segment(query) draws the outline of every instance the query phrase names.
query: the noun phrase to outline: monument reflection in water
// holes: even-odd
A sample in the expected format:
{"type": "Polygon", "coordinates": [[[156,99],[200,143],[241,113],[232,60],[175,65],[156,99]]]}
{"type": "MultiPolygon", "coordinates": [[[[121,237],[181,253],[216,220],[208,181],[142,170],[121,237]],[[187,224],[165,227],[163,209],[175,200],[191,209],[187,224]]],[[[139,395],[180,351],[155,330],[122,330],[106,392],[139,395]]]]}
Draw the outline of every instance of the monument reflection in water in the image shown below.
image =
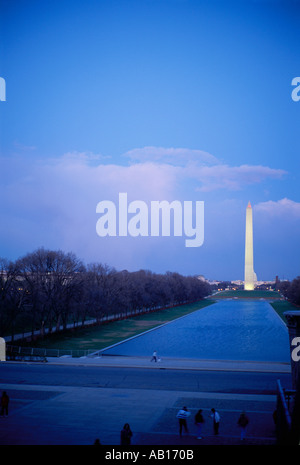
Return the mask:
{"type": "Polygon", "coordinates": [[[288,330],[286,326],[267,301],[227,300],[218,302],[139,336],[119,344],[102,352],[107,355],[140,356],[150,356],[155,349],[161,357],[173,357],[194,359],[264,361],[290,363],[288,330]]]}

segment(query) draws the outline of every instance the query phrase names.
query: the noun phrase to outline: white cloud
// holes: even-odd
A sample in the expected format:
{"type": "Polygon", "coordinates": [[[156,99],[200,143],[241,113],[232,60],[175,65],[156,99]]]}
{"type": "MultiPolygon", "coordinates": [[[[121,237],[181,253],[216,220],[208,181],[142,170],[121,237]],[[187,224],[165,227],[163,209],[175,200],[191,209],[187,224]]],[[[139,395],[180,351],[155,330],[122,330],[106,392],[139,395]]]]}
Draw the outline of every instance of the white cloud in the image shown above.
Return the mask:
{"type": "Polygon", "coordinates": [[[167,198],[180,183],[184,184],[190,180],[195,180],[199,182],[198,190],[203,192],[224,189],[232,191],[240,190],[248,185],[260,183],[267,179],[280,179],[285,175],[286,171],[259,165],[251,165],[231,166],[218,163],[217,159],[208,153],[197,150],[150,147],[146,147],[142,149],[134,149],[124,155],[132,160],[136,159],[137,161],[126,166],[114,164],[102,164],[103,156],[84,152],[76,152],[68,153],[59,159],[55,159],[43,167],[47,172],[50,168],[55,179],[65,177],[65,180],[71,179],[82,187],[85,185],[88,191],[93,189],[110,194],[116,190],[136,194],[138,198],[154,198],[167,198]]]}
{"type": "Polygon", "coordinates": [[[76,152],[68,153],[60,158],[35,161],[26,161],[26,165],[17,163],[14,164],[13,178],[11,178],[11,169],[7,166],[7,177],[4,170],[4,176],[7,180],[7,199],[17,198],[26,210],[34,207],[32,205],[43,205],[43,208],[58,205],[58,210],[69,204],[85,205],[89,208],[102,200],[114,200],[119,192],[127,192],[129,200],[173,200],[177,197],[179,192],[185,192],[192,186],[197,190],[204,192],[222,189],[233,191],[242,189],[248,185],[260,183],[267,179],[280,179],[284,175],[285,171],[262,166],[241,165],[232,167],[224,164],[217,163],[214,157],[204,152],[185,149],[167,149],[147,147],[143,149],[136,149],[130,152],[140,153],[141,157],[150,153],[156,153],[156,161],[145,161],[128,165],[106,164],[102,161],[104,156],[86,152],[76,152]],[[166,163],[168,156],[173,160],[177,159],[182,163],[186,159],[185,166],[166,163]],[[187,156],[190,151],[192,155],[191,159],[187,156]],[[206,158],[208,164],[203,164],[206,158]],[[214,160],[217,164],[211,165],[214,160]]]}
{"type": "Polygon", "coordinates": [[[67,161],[65,162],[73,161],[73,163],[75,163],[88,162],[88,163],[97,161],[98,162],[112,158],[109,156],[105,156],[101,154],[96,154],[92,152],[82,152],[75,151],[71,152],[68,152],[61,157],[61,161],[67,161]]]}
{"type": "Polygon", "coordinates": [[[199,191],[211,191],[219,189],[225,189],[233,191],[240,190],[247,185],[260,183],[266,179],[279,179],[286,173],[284,170],[274,169],[258,165],[250,166],[252,165],[244,165],[233,167],[226,165],[216,165],[214,166],[199,167],[195,166],[186,169],[187,175],[199,181],[200,185],[198,188],[199,191]]]}
{"type": "Polygon", "coordinates": [[[148,146],[143,148],[137,148],[127,152],[123,156],[128,158],[133,162],[143,163],[151,161],[151,163],[174,166],[177,167],[177,175],[179,180],[185,180],[192,179],[199,182],[198,191],[206,192],[221,189],[226,189],[232,191],[240,190],[247,185],[259,183],[266,179],[279,179],[285,175],[286,171],[278,169],[273,169],[267,166],[255,165],[228,166],[209,153],[201,150],[193,150],[185,148],[168,148],[148,146]]]}
{"type": "Polygon", "coordinates": [[[287,198],[282,199],[277,201],[272,201],[262,202],[258,204],[254,207],[257,212],[261,213],[266,214],[272,217],[280,217],[287,216],[295,218],[300,218],[300,203],[294,201],[287,198]]]}
{"type": "Polygon", "coordinates": [[[209,164],[209,165],[218,163],[218,159],[209,153],[204,151],[185,148],[169,148],[150,146],[145,146],[147,147],[133,149],[125,153],[124,156],[135,162],[144,162],[148,161],[157,163],[170,164],[178,166],[185,166],[190,163],[195,163],[200,165],[205,164],[209,164]]]}
{"type": "MultiPolygon", "coordinates": [[[[64,158],[51,167],[52,178],[57,180],[65,185],[69,185],[79,189],[81,195],[98,197],[98,201],[105,199],[109,199],[120,192],[126,192],[134,199],[142,199],[161,198],[168,197],[176,184],[177,168],[167,165],[160,165],[149,162],[127,166],[112,164],[90,164],[88,159],[82,156],[80,158],[72,157],[64,158]]],[[[45,177],[49,169],[49,167],[45,167],[45,177]]]]}
{"type": "MultiPolygon", "coordinates": [[[[183,149],[157,149],[154,161],[145,160],[125,165],[107,163],[101,155],[85,152],[76,152],[68,153],[61,157],[46,160],[24,159],[22,163],[14,163],[12,159],[3,164],[3,174],[6,182],[3,188],[3,196],[6,200],[4,224],[6,241],[11,237],[16,242],[26,245],[27,252],[38,245],[60,248],[73,251],[81,257],[88,257],[88,260],[98,259],[121,267],[130,262],[138,266],[146,255],[153,256],[153,250],[159,253],[157,248],[152,249],[154,241],[157,247],[158,241],[121,240],[115,241],[111,237],[100,240],[96,233],[96,205],[103,200],[113,200],[117,205],[119,192],[128,193],[128,201],[141,200],[148,202],[152,200],[192,200],[195,185],[200,191],[211,191],[220,189],[231,190],[241,189],[247,185],[281,177],[284,171],[261,166],[253,166],[245,165],[234,167],[222,164],[201,151],[191,151],[191,159],[185,157],[190,151],[183,149]],[[175,163],[167,163],[168,157],[175,163]]],[[[208,233],[206,237],[211,241],[213,233],[208,233]]]]}
{"type": "Polygon", "coordinates": [[[96,233],[96,223],[98,218],[96,207],[101,200],[111,200],[118,204],[118,194],[125,191],[128,195],[128,202],[135,200],[173,200],[177,181],[177,170],[175,166],[150,163],[142,163],[126,166],[111,164],[96,163],[92,154],[78,153],[71,153],[59,158],[35,161],[27,159],[25,164],[16,163],[12,172],[12,159],[5,167],[7,181],[3,189],[3,196],[7,199],[5,209],[4,220],[5,228],[1,233],[7,242],[14,238],[14,243],[23,244],[26,251],[42,246],[72,251],[89,261],[98,260],[113,264],[119,267],[128,266],[132,262],[141,267],[143,258],[150,253],[151,241],[127,240],[126,242],[112,238],[99,239],[96,233]]]}

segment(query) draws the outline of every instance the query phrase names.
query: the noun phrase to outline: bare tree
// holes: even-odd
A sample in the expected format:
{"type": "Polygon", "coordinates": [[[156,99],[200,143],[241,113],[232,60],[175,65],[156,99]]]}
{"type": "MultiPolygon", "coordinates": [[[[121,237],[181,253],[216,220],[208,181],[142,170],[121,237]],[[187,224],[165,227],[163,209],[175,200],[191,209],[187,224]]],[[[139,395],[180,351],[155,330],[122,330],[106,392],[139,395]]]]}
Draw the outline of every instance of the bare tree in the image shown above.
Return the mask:
{"type": "Polygon", "coordinates": [[[88,264],[85,286],[85,305],[88,305],[90,310],[90,314],[94,315],[98,322],[106,315],[109,315],[112,311],[113,306],[114,290],[113,284],[117,273],[115,269],[108,266],[96,263],[88,264]]]}
{"type": "Polygon", "coordinates": [[[10,333],[13,342],[15,331],[16,323],[23,311],[26,298],[26,292],[22,280],[20,279],[19,272],[17,265],[14,263],[2,258],[0,260],[0,330],[3,335],[10,333]]]}
{"type": "Polygon", "coordinates": [[[26,255],[18,261],[18,266],[25,283],[29,298],[34,325],[38,325],[43,336],[44,327],[48,325],[50,333],[54,323],[59,327],[61,323],[65,329],[72,309],[72,303],[75,302],[79,295],[80,280],[78,280],[78,273],[82,273],[84,270],[83,264],[71,253],[66,254],[61,251],[52,251],[41,248],[34,252],[26,255]]]}

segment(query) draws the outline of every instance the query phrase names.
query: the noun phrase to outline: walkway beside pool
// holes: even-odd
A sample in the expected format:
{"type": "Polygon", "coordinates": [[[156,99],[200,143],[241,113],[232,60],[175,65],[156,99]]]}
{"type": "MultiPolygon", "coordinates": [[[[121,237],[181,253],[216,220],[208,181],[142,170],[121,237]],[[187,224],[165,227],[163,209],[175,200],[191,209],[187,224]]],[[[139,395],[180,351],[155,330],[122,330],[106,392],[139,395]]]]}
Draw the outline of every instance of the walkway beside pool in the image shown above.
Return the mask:
{"type": "Polygon", "coordinates": [[[276,362],[247,361],[231,360],[202,360],[175,358],[163,358],[157,362],[151,362],[151,356],[147,357],[115,356],[100,355],[92,357],[90,356],[77,358],[68,356],[59,358],[55,357],[51,358],[47,358],[47,363],[53,364],[78,365],[87,365],[113,367],[127,367],[157,369],[168,369],[197,370],[230,371],[253,372],[287,373],[291,373],[290,363],[276,362]]]}

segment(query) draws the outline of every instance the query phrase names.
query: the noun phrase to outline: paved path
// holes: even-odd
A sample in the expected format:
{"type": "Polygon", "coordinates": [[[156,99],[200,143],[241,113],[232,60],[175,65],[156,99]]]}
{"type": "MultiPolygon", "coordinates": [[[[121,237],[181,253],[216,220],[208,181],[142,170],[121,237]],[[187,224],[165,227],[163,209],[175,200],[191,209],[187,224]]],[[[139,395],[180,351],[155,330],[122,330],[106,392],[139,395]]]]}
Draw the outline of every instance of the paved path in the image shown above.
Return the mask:
{"type": "MultiPolygon", "coordinates": [[[[129,422],[134,433],[133,445],[174,445],[178,446],[195,445],[275,445],[275,434],[272,414],[276,406],[276,395],[233,393],[177,391],[167,389],[132,389],[74,386],[62,386],[57,380],[50,385],[38,385],[22,384],[22,379],[13,384],[4,383],[2,375],[1,390],[7,390],[11,398],[9,417],[0,419],[0,444],[91,445],[97,437],[105,445],[119,445],[120,431],[124,423],[129,422]],[[183,405],[187,405],[192,414],[189,421],[190,434],[179,437],[176,413],[183,405]],[[250,420],[246,439],[241,443],[237,423],[238,416],[242,410],[246,410],[250,420]],[[205,420],[202,440],[197,439],[196,427],[193,423],[193,417],[199,408],[203,409],[205,420]],[[216,438],[213,434],[210,413],[212,405],[221,413],[220,434],[216,438]]],[[[273,364],[201,361],[176,360],[165,359],[156,364],[150,362],[149,358],[109,357],[104,356],[100,358],[74,359],[63,358],[50,360],[42,366],[50,367],[57,364],[64,364],[67,375],[68,366],[79,364],[85,366],[113,366],[117,369],[121,367],[147,367],[152,370],[171,369],[230,370],[268,372],[285,373],[289,372],[289,367],[281,364],[273,364]]],[[[27,363],[23,366],[31,367],[32,363],[27,363]]]]}
{"type": "Polygon", "coordinates": [[[157,362],[151,362],[151,357],[141,357],[111,356],[103,355],[93,357],[89,356],[77,358],[68,356],[57,358],[47,357],[48,363],[71,365],[86,365],[84,364],[99,366],[126,367],[130,367],[156,369],[180,369],[185,370],[190,369],[195,370],[232,371],[255,372],[286,373],[291,373],[291,367],[289,363],[269,362],[244,361],[210,360],[183,359],[175,358],[164,358],[157,362]]]}

